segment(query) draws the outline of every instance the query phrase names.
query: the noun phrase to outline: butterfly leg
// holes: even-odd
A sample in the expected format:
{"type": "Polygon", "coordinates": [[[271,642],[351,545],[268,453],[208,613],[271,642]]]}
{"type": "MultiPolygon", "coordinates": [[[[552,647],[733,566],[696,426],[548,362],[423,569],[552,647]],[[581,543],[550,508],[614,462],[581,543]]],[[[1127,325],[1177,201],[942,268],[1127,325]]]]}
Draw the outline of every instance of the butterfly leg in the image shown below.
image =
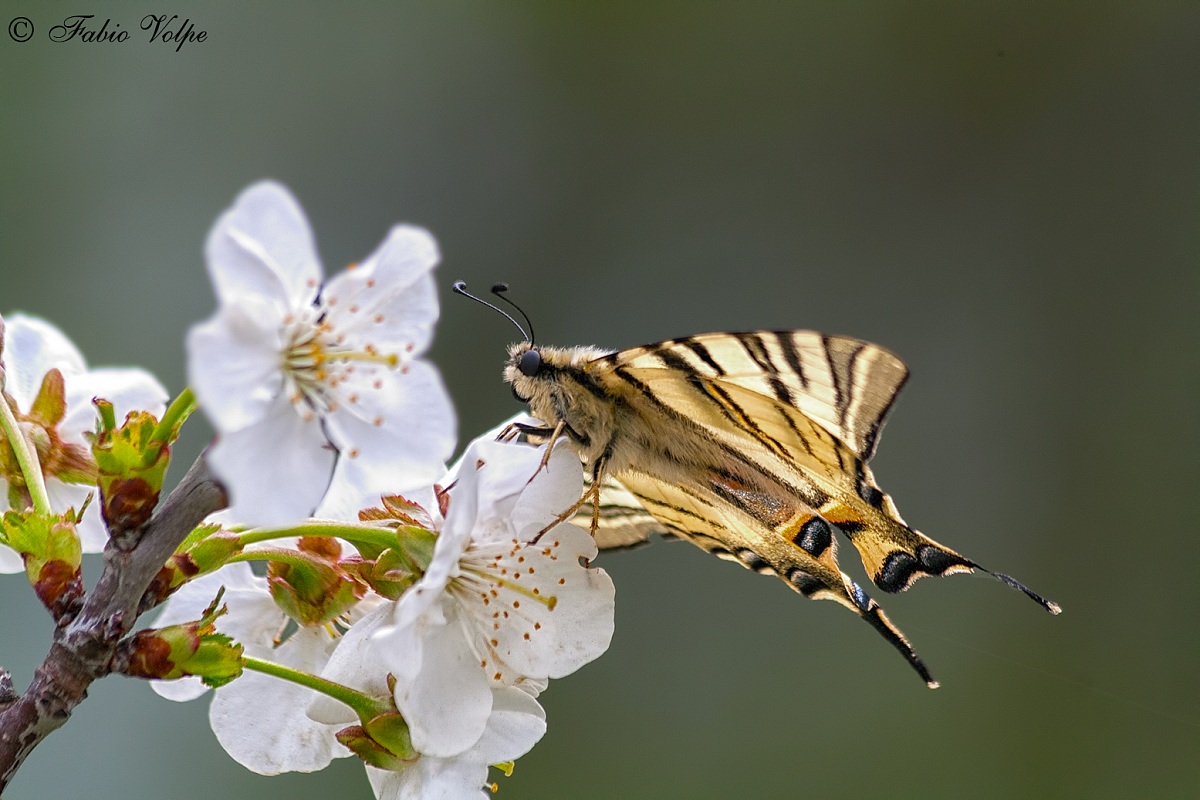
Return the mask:
{"type": "Polygon", "coordinates": [[[597,462],[593,470],[591,485],[584,496],[591,495],[591,501],[592,513],[590,534],[595,538],[599,525],[600,489],[604,480],[604,467],[607,462],[606,458],[597,462]]]}
{"type": "Polygon", "coordinates": [[[534,473],[535,475],[547,466],[555,446],[557,442],[563,434],[566,425],[565,421],[559,421],[552,431],[549,435],[549,441],[540,463],[538,470],[534,473]]]}
{"type": "Polygon", "coordinates": [[[544,427],[537,427],[514,423],[522,434],[548,437],[548,444],[537,468],[526,483],[531,482],[541,471],[547,467],[554,448],[557,442],[561,437],[566,424],[561,420],[554,428],[544,427]]]}
{"type": "Polygon", "coordinates": [[[581,498],[559,515],[541,530],[530,541],[531,544],[536,544],[545,533],[572,517],[587,500],[590,492],[585,492],[581,498]]]}
{"type": "Polygon", "coordinates": [[[591,535],[595,537],[599,524],[599,500],[601,484],[603,483],[606,460],[598,460],[592,470],[593,475],[591,485],[587,487],[579,499],[546,526],[532,539],[530,543],[537,543],[545,533],[574,516],[584,504],[590,502],[592,509],[591,535]]]}

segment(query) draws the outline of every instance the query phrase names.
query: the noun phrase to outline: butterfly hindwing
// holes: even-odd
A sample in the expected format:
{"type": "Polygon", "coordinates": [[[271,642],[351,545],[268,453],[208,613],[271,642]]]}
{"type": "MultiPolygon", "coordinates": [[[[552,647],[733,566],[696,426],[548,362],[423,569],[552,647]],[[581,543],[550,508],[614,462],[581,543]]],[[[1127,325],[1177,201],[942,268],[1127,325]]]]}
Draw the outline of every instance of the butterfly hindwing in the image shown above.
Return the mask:
{"type": "MultiPolygon", "coordinates": [[[[611,477],[606,477],[602,483],[599,508],[593,513],[592,502],[582,504],[573,521],[583,527],[589,527],[594,519],[597,523],[593,535],[600,550],[627,549],[647,543],[652,533],[670,537],[675,534],[643,506],[635,495],[611,477]]],[[[585,497],[589,492],[591,481],[585,475],[585,497]]]]}
{"type": "MultiPolygon", "coordinates": [[[[723,485],[726,478],[711,475],[708,481],[686,486],[669,484],[634,470],[625,470],[616,482],[620,487],[602,502],[597,542],[605,541],[607,516],[633,499],[674,536],[686,540],[722,559],[732,561],[761,574],[775,575],[806,598],[832,600],[859,615],[899,650],[931,687],[937,685],[903,634],[890,621],[876,602],[838,567],[836,556],[837,542],[827,521],[803,506],[785,509],[773,508],[775,527],[769,527],[759,516],[764,502],[754,503],[753,493],[742,488],[723,485]],[[728,502],[728,492],[742,492],[741,505],[728,502]]],[[[591,513],[581,512],[576,521],[583,525],[591,513]]]]}

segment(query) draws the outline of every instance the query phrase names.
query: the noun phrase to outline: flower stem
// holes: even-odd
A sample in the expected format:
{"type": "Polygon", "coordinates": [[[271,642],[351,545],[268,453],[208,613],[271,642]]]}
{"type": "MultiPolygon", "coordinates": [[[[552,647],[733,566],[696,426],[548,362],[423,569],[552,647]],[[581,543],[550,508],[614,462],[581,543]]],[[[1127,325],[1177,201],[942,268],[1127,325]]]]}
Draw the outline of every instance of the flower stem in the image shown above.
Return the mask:
{"type": "Polygon", "coordinates": [[[287,667],[280,664],[244,655],[244,668],[266,674],[304,686],[349,706],[362,719],[370,719],[381,713],[381,701],[345,686],[314,675],[287,667]]]}
{"type": "Polygon", "coordinates": [[[52,512],[39,460],[35,449],[21,431],[13,410],[4,396],[0,394],[0,429],[9,442],[21,471],[34,508],[40,514],[51,514],[52,512]]]}
{"type": "Polygon", "coordinates": [[[237,553],[226,560],[225,563],[262,561],[273,562],[278,562],[292,566],[306,566],[312,563],[311,559],[298,551],[281,548],[269,548],[237,553]]]}
{"type": "Polygon", "coordinates": [[[380,527],[332,521],[311,520],[303,524],[281,528],[260,528],[241,533],[239,537],[242,546],[275,539],[305,536],[319,536],[340,538],[353,543],[360,543],[386,549],[396,547],[397,537],[394,531],[380,527]]]}

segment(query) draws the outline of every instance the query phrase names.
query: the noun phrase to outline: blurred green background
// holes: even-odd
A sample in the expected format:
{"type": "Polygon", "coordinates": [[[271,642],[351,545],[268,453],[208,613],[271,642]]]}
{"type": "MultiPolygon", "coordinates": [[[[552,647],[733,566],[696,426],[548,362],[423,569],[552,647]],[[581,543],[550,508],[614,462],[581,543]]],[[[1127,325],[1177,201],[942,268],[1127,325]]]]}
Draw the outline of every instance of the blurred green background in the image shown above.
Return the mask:
{"type": "MultiPolygon", "coordinates": [[[[0,311],[25,310],[54,320],[96,364],[141,363],[176,391],[183,386],[182,336],[214,308],[201,253],[208,226],[246,184],[267,176],[289,184],[310,215],[328,273],[369,253],[395,220],[427,225],[442,244],[443,316],[432,353],[451,389],[466,439],[518,410],[498,372],[512,330],[501,318],[447,292],[457,277],[480,289],[506,279],[547,343],[628,346],[706,330],[806,327],[874,339],[904,356],[914,373],[883,439],[874,472],[911,523],[976,560],[1017,576],[1065,607],[1057,619],[990,579],[955,577],[881,600],[944,685],[928,692],[896,653],[849,613],[677,543],[602,558],[618,585],[617,630],[610,653],[543,694],[550,732],[500,788],[510,798],[943,797],[1194,797],[1200,794],[1200,695],[1194,677],[1197,660],[1200,296],[1200,7],[1195,3],[347,3],[11,2],[0,21],[24,14],[37,30],[25,44],[0,33],[0,311]],[[81,12],[134,34],[123,44],[49,42],[47,28],[81,12]],[[144,41],[143,14],[187,16],[208,40],[182,46],[144,41]]],[[[6,797],[370,798],[361,767],[348,758],[316,776],[256,777],[225,757],[207,727],[205,702],[173,705],[131,679],[95,683],[87,703],[29,759],[6,797]]],[[[48,620],[18,575],[0,582],[0,661],[24,688],[49,643],[48,620]]],[[[177,456],[190,461],[209,436],[197,418],[177,456]]]]}

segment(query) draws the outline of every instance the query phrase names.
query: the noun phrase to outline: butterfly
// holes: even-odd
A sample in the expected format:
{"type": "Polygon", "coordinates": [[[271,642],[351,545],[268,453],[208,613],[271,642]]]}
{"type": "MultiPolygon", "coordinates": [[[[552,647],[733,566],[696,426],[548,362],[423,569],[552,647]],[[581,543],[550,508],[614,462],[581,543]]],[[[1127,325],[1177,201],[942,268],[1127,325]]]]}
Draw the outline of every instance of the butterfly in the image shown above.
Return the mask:
{"type": "MultiPolygon", "coordinates": [[[[645,541],[652,531],[685,540],[719,557],[781,579],[806,598],[832,600],[859,615],[899,651],[932,689],[938,685],[905,637],[861,587],[838,567],[836,528],[851,542],[875,585],[887,593],[902,592],[923,577],[982,571],[1017,589],[1055,615],[1062,609],[1009,576],[987,569],[908,526],[869,469],[883,424],[909,374],[905,364],[889,350],[859,339],[800,330],[708,333],[612,352],[592,347],[559,348],[533,344],[532,325],[524,341],[510,345],[503,376],[541,425],[517,424],[514,428],[526,437],[555,443],[564,439],[579,455],[589,482],[582,499],[559,517],[589,516],[599,548],[627,547],[645,541]]],[[[500,283],[492,291],[503,300],[507,287],[500,283]]]]}

